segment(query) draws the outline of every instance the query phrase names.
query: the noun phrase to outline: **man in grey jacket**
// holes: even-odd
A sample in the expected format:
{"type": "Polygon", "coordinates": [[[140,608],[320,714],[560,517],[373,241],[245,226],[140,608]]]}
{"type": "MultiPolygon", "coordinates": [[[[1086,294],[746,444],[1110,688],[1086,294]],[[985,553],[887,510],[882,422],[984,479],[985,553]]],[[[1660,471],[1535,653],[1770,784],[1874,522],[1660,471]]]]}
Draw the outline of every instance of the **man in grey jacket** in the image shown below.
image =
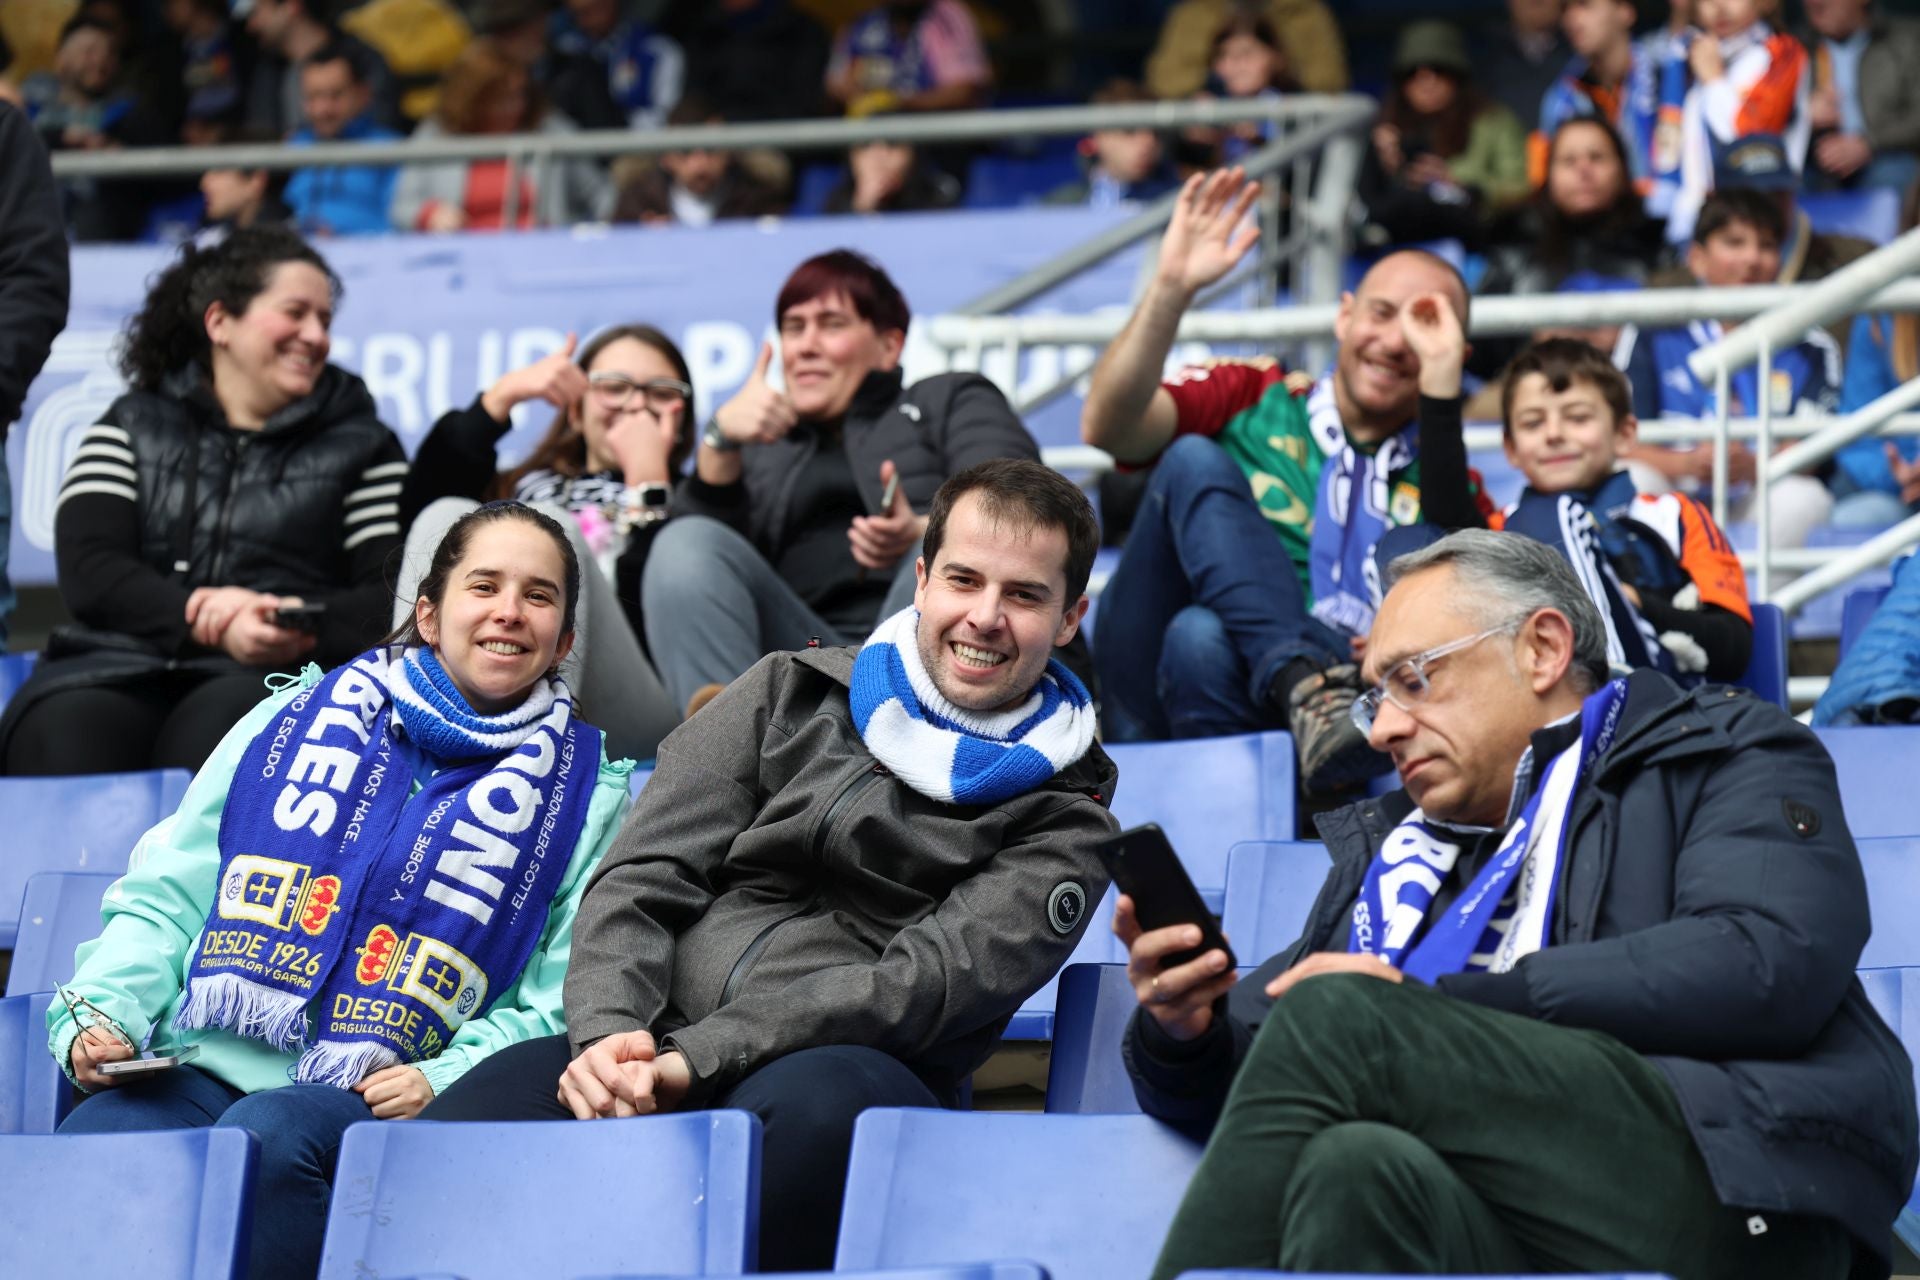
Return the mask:
{"type": "Polygon", "coordinates": [[[1891,15],[1868,0],[1806,0],[1807,27],[1800,35],[1813,61],[1813,92],[1809,103],[1815,134],[1809,158],[1809,189],[1823,190],[1883,187],[1905,192],[1920,171],[1920,91],[1911,72],[1920,59],[1920,22],[1891,15]]]}
{"type": "Polygon", "coordinates": [[[681,486],[649,556],[642,590],[649,649],[671,696],[684,708],[702,688],[727,684],[767,652],[799,646],[816,637],[829,644],[854,642],[906,604],[915,590],[912,552],[924,535],[933,494],[948,477],[989,458],[1038,458],[1038,447],[1000,390],[976,373],[941,374],[906,386],[899,365],[911,316],[905,299],[881,267],[850,250],[836,250],[804,261],[785,282],[776,302],[783,386],[769,381],[774,354],[769,343],[744,388],[717,411],[700,436],[695,473],[681,486]]]}
{"type": "Polygon", "coordinates": [[[916,576],[915,605],[886,620],[862,648],[815,648],[769,655],[662,743],[655,774],[588,889],[574,928],[566,994],[567,1034],[508,1048],[484,1062],[426,1110],[427,1119],[592,1118],[712,1106],[752,1110],[763,1120],[761,1266],[769,1270],[829,1268],[854,1119],[867,1106],[952,1106],[1017,1007],[1066,961],[1107,881],[1093,847],[1117,827],[1107,810],[1118,771],[1093,740],[1093,710],[1082,685],[1050,654],[1077,630],[1098,535],[1091,508],[1076,486],[1034,461],[998,459],[956,475],[934,496],[916,576]]]}

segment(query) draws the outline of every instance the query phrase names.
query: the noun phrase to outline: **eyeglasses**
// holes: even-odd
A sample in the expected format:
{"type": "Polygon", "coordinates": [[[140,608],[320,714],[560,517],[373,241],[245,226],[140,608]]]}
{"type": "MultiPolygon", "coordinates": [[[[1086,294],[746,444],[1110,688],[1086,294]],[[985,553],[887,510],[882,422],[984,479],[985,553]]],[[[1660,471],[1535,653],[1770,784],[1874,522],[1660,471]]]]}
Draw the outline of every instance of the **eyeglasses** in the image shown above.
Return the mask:
{"type": "Polygon", "coordinates": [[[1428,667],[1441,658],[1464,650],[1495,636],[1517,632],[1527,619],[1523,617],[1504,624],[1413,655],[1400,661],[1386,671],[1379,683],[1357,696],[1350,707],[1351,720],[1362,734],[1370,736],[1382,701],[1386,700],[1410,714],[1429,696],[1431,684],[1428,667]]]}
{"type": "Polygon", "coordinates": [[[138,1048],[127,1034],[106,1014],[84,996],[71,992],[67,988],[56,985],[56,993],[60,996],[75,1024],[82,1032],[96,1026],[105,1028],[137,1054],[138,1048]],[[83,1009],[90,1015],[91,1021],[83,1021],[80,1015],[83,1009]]]}
{"type": "Polygon", "coordinates": [[[609,408],[620,409],[628,407],[637,391],[642,397],[645,407],[657,413],[666,412],[683,406],[693,393],[689,383],[669,378],[657,378],[639,382],[618,373],[603,372],[590,375],[589,384],[593,393],[609,408]]]}

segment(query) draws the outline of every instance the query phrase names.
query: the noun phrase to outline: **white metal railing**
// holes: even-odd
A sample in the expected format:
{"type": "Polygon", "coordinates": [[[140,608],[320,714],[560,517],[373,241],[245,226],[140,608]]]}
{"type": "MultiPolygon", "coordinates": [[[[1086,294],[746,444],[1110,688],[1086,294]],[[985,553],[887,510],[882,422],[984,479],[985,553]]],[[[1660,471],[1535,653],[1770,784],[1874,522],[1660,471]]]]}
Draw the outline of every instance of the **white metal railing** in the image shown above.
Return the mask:
{"type": "Polygon", "coordinates": [[[58,153],[51,158],[56,176],[106,178],[195,175],[210,168],[289,169],[491,159],[543,162],[555,157],[641,155],[693,149],[736,151],[762,148],[786,151],[836,150],[871,141],[897,141],[917,144],[1005,140],[1013,137],[1079,135],[1102,129],[1133,128],[1170,129],[1250,122],[1272,122],[1285,126],[1310,125],[1327,118],[1373,113],[1376,104],[1362,95],[1299,94],[1267,100],[1227,100],[906,114],[850,120],[806,120],[687,126],[648,130],[612,129],[549,133],[454,136],[380,143],[325,143],[295,148],[276,143],[58,153]]]}
{"type": "Polygon", "coordinates": [[[1888,281],[1901,281],[1909,287],[1920,270],[1920,228],[1906,233],[1691,354],[1688,363],[1696,378],[1714,379],[1717,426],[1714,445],[1715,518],[1724,517],[1728,434],[1724,425],[1731,414],[1730,378],[1734,372],[1757,364],[1759,482],[1754,493],[1759,550],[1756,593],[1789,613],[1855,574],[1884,563],[1920,542],[1920,517],[1911,518],[1862,545],[1835,553],[1826,564],[1776,593],[1771,589],[1775,559],[1771,548],[1772,488],[1778,480],[1824,462],[1839,450],[1920,401],[1920,383],[1899,387],[1776,455],[1771,388],[1774,354],[1799,342],[1808,331],[1861,310],[1887,308],[1888,281]]]}

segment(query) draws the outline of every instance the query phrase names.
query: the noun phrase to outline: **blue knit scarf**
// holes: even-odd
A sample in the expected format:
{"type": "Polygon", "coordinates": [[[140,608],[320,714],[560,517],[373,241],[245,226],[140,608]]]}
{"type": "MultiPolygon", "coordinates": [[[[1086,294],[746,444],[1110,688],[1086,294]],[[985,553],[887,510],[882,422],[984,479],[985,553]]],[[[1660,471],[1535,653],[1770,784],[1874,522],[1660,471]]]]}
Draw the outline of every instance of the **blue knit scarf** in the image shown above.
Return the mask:
{"type": "Polygon", "coordinates": [[[492,718],[474,713],[430,650],[372,649],[298,693],[244,751],[220,819],[217,899],[200,936],[176,1026],[219,1027],[300,1056],[294,1080],[346,1087],[387,1066],[430,1058],[517,979],[537,943],[586,818],[600,753],[600,732],[572,715],[571,694],[559,678],[541,680],[518,707],[492,718]],[[441,766],[414,796],[397,738],[441,766]]]}
{"type": "Polygon", "coordinates": [[[948,803],[991,805],[1033,790],[1084,756],[1094,740],[1095,716],[1088,693],[1078,678],[1053,658],[1025,703],[1011,711],[976,713],[957,708],[940,693],[922,663],[917,645],[918,611],[911,606],[881,623],[856,657],[849,696],[856,727],[871,754],[922,796],[948,803]]]}

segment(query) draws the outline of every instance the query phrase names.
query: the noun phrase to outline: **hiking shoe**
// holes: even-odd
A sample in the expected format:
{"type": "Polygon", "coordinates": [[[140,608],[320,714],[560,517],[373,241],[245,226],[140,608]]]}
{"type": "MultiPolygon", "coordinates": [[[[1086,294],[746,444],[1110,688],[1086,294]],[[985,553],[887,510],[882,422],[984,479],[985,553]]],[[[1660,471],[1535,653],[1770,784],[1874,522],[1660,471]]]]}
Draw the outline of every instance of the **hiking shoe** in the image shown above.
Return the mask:
{"type": "Polygon", "coordinates": [[[1294,736],[1303,788],[1310,794],[1322,795],[1356,787],[1392,767],[1390,757],[1374,750],[1351,718],[1351,705],[1363,690],[1358,666],[1350,663],[1333,666],[1303,679],[1294,686],[1289,701],[1289,725],[1294,736]]]}

